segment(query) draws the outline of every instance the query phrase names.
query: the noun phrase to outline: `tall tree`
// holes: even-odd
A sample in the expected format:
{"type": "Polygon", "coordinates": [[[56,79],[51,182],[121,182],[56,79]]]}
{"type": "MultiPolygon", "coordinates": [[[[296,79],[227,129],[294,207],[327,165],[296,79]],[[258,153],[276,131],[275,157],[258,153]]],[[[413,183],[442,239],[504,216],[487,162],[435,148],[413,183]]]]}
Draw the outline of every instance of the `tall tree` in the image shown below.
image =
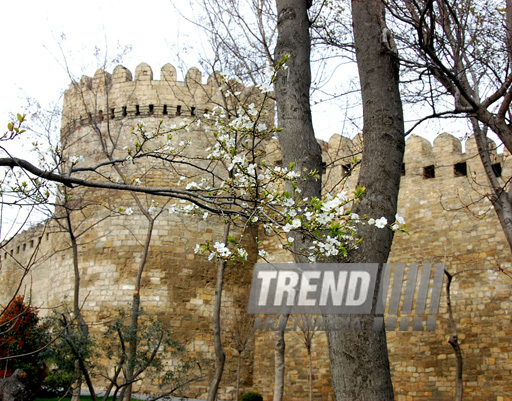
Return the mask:
{"type": "MultiPolygon", "coordinates": [[[[402,106],[399,91],[399,66],[396,46],[385,23],[383,3],[379,0],[359,0],[351,2],[355,45],[363,99],[364,127],[363,131],[364,143],[363,159],[358,184],[367,189],[365,195],[354,211],[361,215],[380,215],[393,222],[396,213],[401,167],[405,145],[402,106]]],[[[275,53],[275,60],[287,58],[286,68],[279,73],[275,84],[278,118],[282,131],[279,137],[284,163],[294,162],[301,171],[321,170],[321,153],[312,128],[309,100],[310,76],[310,46],[308,10],[311,3],[307,1],[277,0],[278,16],[278,38],[275,53]]],[[[338,400],[390,400],[394,398],[390,374],[385,331],[373,331],[373,316],[362,316],[362,331],[347,333],[329,332],[328,336],[334,392],[338,400]]],[[[351,262],[386,262],[391,246],[393,235],[392,230],[379,230],[367,224],[360,233],[364,240],[361,246],[348,256],[351,262]]],[[[310,197],[320,195],[320,179],[302,182],[304,195],[310,197]]],[[[295,239],[296,248],[305,246],[300,237],[295,239]]]]}
{"type": "MultiPolygon", "coordinates": [[[[308,198],[321,197],[321,180],[315,177],[314,173],[322,170],[322,156],[321,149],[315,137],[313,128],[310,104],[310,88],[311,80],[310,59],[311,43],[309,31],[310,24],[307,11],[311,4],[304,0],[277,0],[278,26],[278,34],[274,57],[278,63],[276,68],[280,68],[274,84],[277,108],[277,114],[278,124],[282,130],[278,136],[282,153],[283,165],[287,166],[291,163],[295,164],[296,170],[307,176],[312,173],[307,180],[300,180],[298,184],[303,196],[308,198]]],[[[284,390],[285,346],[284,331],[277,331],[275,339],[275,382],[274,401],[282,400],[284,390]]],[[[308,248],[307,239],[299,235],[294,235],[294,251],[308,248]]],[[[300,254],[296,251],[296,261],[308,262],[300,254]]]]}
{"type": "MultiPolygon", "coordinates": [[[[402,105],[399,90],[399,66],[397,50],[390,32],[386,25],[383,2],[379,0],[352,0],[352,20],[363,106],[363,117],[364,121],[363,136],[364,147],[358,184],[366,189],[361,202],[355,206],[355,212],[361,215],[377,215],[386,217],[388,221],[394,221],[396,212],[401,169],[405,145],[402,105]]],[[[361,316],[362,330],[345,333],[337,332],[328,332],[328,338],[334,389],[337,400],[390,400],[394,399],[389,366],[385,331],[373,331],[373,315],[361,316]]],[[[350,262],[377,262],[381,264],[387,261],[394,233],[390,230],[379,230],[369,224],[361,228],[360,234],[363,240],[358,249],[353,251],[349,256],[350,262]]]]}

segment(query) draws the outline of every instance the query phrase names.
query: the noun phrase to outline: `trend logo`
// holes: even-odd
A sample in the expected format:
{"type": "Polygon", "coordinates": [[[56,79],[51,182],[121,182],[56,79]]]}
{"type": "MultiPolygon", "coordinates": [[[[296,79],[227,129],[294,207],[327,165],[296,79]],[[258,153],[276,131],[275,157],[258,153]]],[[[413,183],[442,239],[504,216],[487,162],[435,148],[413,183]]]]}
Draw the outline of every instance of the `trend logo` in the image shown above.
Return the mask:
{"type": "MultiPolygon", "coordinates": [[[[396,330],[398,322],[400,331],[408,331],[412,323],[412,331],[433,331],[436,323],[444,274],[444,264],[423,264],[420,269],[419,263],[404,264],[349,263],[345,264],[256,264],[254,269],[247,312],[251,314],[278,315],[321,315],[325,317],[314,321],[323,322],[320,327],[326,327],[327,318],[323,315],[351,315],[372,314],[374,318],[373,330],[396,330]]],[[[261,325],[261,318],[256,318],[258,327],[266,327],[284,329],[281,323],[273,324],[267,320],[265,324],[261,325]]],[[[358,324],[344,324],[340,327],[358,327],[358,324]]],[[[337,325],[329,325],[331,329],[337,325]]]]}

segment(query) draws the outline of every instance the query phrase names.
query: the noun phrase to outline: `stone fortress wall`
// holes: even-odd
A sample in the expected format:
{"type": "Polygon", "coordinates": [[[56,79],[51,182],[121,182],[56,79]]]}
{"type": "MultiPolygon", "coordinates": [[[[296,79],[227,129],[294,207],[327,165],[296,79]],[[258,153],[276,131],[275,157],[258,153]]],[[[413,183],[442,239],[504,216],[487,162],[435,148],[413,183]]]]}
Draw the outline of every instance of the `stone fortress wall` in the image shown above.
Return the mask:
{"type": "MultiPolygon", "coordinates": [[[[213,75],[203,85],[201,73],[195,68],[189,69],[184,82],[177,81],[174,66],[166,65],[162,68],[160,80],[153,80],[152,68],[141,63],[136,69],[134,78],[129,70],[119,65],[111,75],[99,69],[93,78],[83,77],[79,83],[71,85],[64,95],[61,137],[68,164],[74,156],[85,158],[77,167],[95,165],[109,158],[127,157],[126,147],[136,148],[136,140],[132,134],[133,127],[143,121],[149,131],[155,130],[162,120],[168,129],[202,115],[224,101],[213,75]]],[[[215,293],[217,265],[194,253],[196,243],[223,241],[223,223],[211,215],[207,221],[198,216],[182,217],[168,213],[171,202],[159,196],[137,195],[144,208],[155,204],[156,210],[165,209],[155,221],[147,265],[142,278],[141,303],[146,313],[159,316],[169,326],[173,338],[181,343],[188,361],[199,361],[205,377],[189,386],[188,396],[205,397],[211,376],[214,357],[211,322],[215,293]]],[[[77,208],[71,215],[79,246],[79,263],[81,274],[81,300],[84,316],[93,331],[104,331],[117,308],[127,308],[135,290],[135,280],[147,233],[148,221],[139,210],[132,196],[126,192],[77,188],[70,191],[69,205],[77,208]],[[121,207],[125,210],[131,208],[134,214],[118,213],[121,207]]],[[[42,313],[49,308],[72,300],[74,278],[70,240],[66,231],[56,223],[50,221],[28,230],[4,244],[0,276],[1,304],[8,301],[18,282],[25,266],[30,267],[30,276],[24,280],[24,292],[30,295],[33,304],[41,307],[42,313]]],[[[159,161],[152,163],[122,163],[119,175],[109,167],[99,167],[96,172],[84,171],[79,176],[97,181],[99,173],[115,182],[125,180],[128,184],[137,185],[136,179],[140,179],[140,186],[175,187],[181,175],[198,181],[197,173],[186,166],[170,171],[159,161]]],[[[244,297],[252,275],[247,267],[232,265],[227,269],[223,304],[226,326],[232,328],[235,318],[246,307],[244,297]]],[[[211,145],[194,123],[189,129],[173,132],[172,143],[178,148],[181,142],[191,142],[184,152],[193,156],[211,145]]],[[[236,360],[227,346],[228,358],[221,396],[232,393],[235,385],[236,360]]],[[[243,358],[242,385],[248,388],[252,383],[252,350],[250,345],[243,358]]],[[[57,220],[63,225],[62,210],[56,209],[57,220]]],[[[249,87],[240,96],[248,96],[251,92],[249,87]]],[[[248,243],[247,247],[252,256],[256,254],[248,243]]],[[[197,369],[189,375],[199,375],[197,369]]]]}
{"type": "MultiPolygon", "coordinates": [[[[510,316],[512,279],[503,272],[511,271],[512,257],[492,207],[485,197],[486,182],[472,138],[466,140],[464,153],[461,141],[448,134],[442,134],[431,144],[421,137],[411,136],[407,141],[398,211],[406,220],[410,235],[396,233],[390,262],[445,262],[449,271],[458,274],[452,285],[452,299],[464,356],[465,400],[504,400],[512,394],[510,375],[512,371],[512,332],[510,316]]],[[[99,162],[102,139],[92,129],[96,126],[122,147],[130,145],[126,138],[139,119],[154,128],[162,118],[168,124],[199,116],[222,101],[213,75],[204,85],[199,70],[189,69],[184,82],[177,82],[174,66],[163,66],[160,81],[153,80],[151,68],[142,63],[136,68],[134,80],[130,71],[118,65],[111,76],[100,70],[91,78],[83,77],[79,87],[70,87],[65,96],[62,121],[62,136],[70,155],[83,155],[88,162],[99,162]]],[[[214,298],[215,266],[192,252],[196,242],[220,239],[220,224],[191,217],[182,220],[165,212],[156,222],[148,266],[143,279],[142,302],[148,312],[161,315],[192,357],[210,364],[214,356],[211,337],[211,312],[214,298]]],[[[105,209],[131,205],[134,201],[126,194],[87,190],[78,197],[103,206],[87,208],[83,214],[94,227],[83,234],[80,254],[83,306],[87,320],[98,324],[109,320],[113,308],[127,305],[133,293],[133,280],[141,249],[140,238],[144,238],[146,221],[140,213],[129,216],[119,214],[104,221],[105,209]]],[[[443,292],[438,320],[435,332],[389,331],[387,340],[397,400],[448,400],[453,398],[455,369],[453,353],[446,339],[451,332],[446,313],[446,300],[443,292]]],[[[2,247],[0,275],[1,303],[5,302],[18,281],[21,266],[31,265],[31,275],[24,281],[35,305],[53,306],[71,297],[73,285],[72,261],[66,234],[50,223],[24,231],[2,247]]],[[[266,399],[273,393],[273,333],[257,333],[245,354],[242,385],[263,393],[266,399]]],[[[322,143],[327,169],[324,176],[326,190],[337,189],[340,177],[353,169],[353,157],[361,150],[362,140],[358,135],[353,141],[335,134],[328,142],[322,143]]],[[[307,399],[307,356],[299,333],[287,333],[287,400],[307,399]]],[[[316,333],[313,348],[314,400],[332,400],[326,340],[322,333],[316,333]]],[[[247,266],[229,269],[225,298],[225,310],[243,312],[242,295],[249,285],[251,269],[247,266]]],[[[144,165],[147,184],[172,186],[177,177],[155,165],[144,165]]],[[[221,399],[233,396],[235,355],[226,345],[228,365],[222,385],[221,399]]],[[[495,167],[503,177],[511,177],[512,165],[508,154],[494,153],[495,167]]],[[[193,141],[190,152],[207,146],[199,132],[192,130],[177,139],[193,141]]],[[[206,393],[207,380],[190,386],[189,395],[199,397],[206,393]]],[[[289,261],[291,257],[275,245],[271,254],[274,261],[289,261]]],[[[357,175],[356,165],[348,182],[353,188],[357,175]]],[[[127,166],[125,175],[129,178],[135,173],[127,166]]],[[[155,202],[163,205],[164,199],[154,198],[155,202]]]]}
{"type": "MultiPolygon", "coordinates": [[[[512,371],[511,270],[512,256],[494,211],[486,196],[486,179],[472,138],[467,139],[463,153],[461,140],[445,133],[438,136],[432,144],[426,139],[413,135],[407,139],[397,213],[406,219],[408,234],[396,232],[389,263],[446,263],[447,270],[452,274],[457,273],[451,285],[452,302],[464,359],[464,400],[510,400],[512,393],[510,377],[512,371]]],[[[390,361],[397,400],[452,400],[455,393],[455,357],[447,340],[452,332],[448,318],[444,286],[435,332],[404,330],[387,331],[390,361]]],[[[362,136],[358,135],[352,140],[335,134],[328,142],[322,143],[327,170],[324,176],[326,190],[339,189],[339,177],[350,172],[349,187],[355,188],[358,166],[354,167],[353,158],[362,151],[362,136]]],[[[308,387],[307,352],[299,333],[287,333],[287,393],[294,399],[305,399],[308,387]]],[[[329,390],[330,377],[326,337],[320,332],[314,336],[313,355],[314,381],[319,400],[334,400],[329,390]]],[[[272,347],[274,337],[268,333],[257,338],[255,353],[259,358],[254,371],[255,387],[269,389],[266,393],[270,397],[272,379],[264,375],[273,368],[273,356],[262,351],[272,347]]],[[[508,153],[493,152],[494,167],[505,180],[512,175],[512,164],[508,153]]],[[[277,253],[276,262],[282,260],[285,255],[277,253]]]]}

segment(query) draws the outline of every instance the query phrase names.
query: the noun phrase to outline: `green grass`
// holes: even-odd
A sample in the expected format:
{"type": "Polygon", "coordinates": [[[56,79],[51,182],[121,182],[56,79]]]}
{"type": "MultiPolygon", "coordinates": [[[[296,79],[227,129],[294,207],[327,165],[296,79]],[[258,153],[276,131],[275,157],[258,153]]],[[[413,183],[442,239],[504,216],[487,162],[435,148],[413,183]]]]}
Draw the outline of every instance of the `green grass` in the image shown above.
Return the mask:
{"type": "MultiPolygon", "coordinates": [[[[37,398],[33,401],[60,401],[58,400],[65,401],[71,401],[71,397],[66,397],[62,399],[58,398],[37,398]]],[[[92,397],[84,395],[80,397],[80,401],[92,401],[92,397]]],[[[98,396],[97,399],[99,401],[103,401],[103,400],[102,396],[98,396]]],[[[139,401],[141,400],[132,399],[132,401],[139,401]]],[[[108,400],[112,400],[112,397],[109,397],[108,400]]],[[[116,399],[119,400],[119,398],[116,399]]]]}
{"type": "MultiPolygon", "coordinates": [[[[33,401],[58,401],[61,399],[59,398],[37,398],[33,401]]],[[[81,396],[80,399],[82,401],[92,401],[92,397],[88,396],[81,396]]],[[[62,401],[70,401],[71,399],[70,397],[66,397],[61,400],[62,401]]]]}

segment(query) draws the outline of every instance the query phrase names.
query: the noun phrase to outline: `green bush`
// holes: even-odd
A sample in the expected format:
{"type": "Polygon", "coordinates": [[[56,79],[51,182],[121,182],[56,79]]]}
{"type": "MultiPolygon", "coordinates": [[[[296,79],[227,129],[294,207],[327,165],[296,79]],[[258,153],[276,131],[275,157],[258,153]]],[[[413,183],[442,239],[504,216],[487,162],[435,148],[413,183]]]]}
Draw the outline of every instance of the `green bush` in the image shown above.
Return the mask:
{"type": "Polygon", "coordinates": [[[263,401],[263,399],[262,395],[256,392],[246,392],[248,393],[244,393],[241,398],[240,401],[263,401]]]}
{"type": "Polygon", "coordinates": [[[72,387],[76,380],[75,373],[75,362],[78,355],[82,360],[84,364],[88,369],[92,366],[89,364],[90,352],[92,344],[89,338],[87,329],[79,325],[66,304],[62,308],[54,309],[52,314],[46,318],[49,327],[56,338],[43,354],[48,370],[48,376],[44,379],[43,387],[38,395],[45,398],[56,397],[61,397],[72,392],[72,387]]]}

